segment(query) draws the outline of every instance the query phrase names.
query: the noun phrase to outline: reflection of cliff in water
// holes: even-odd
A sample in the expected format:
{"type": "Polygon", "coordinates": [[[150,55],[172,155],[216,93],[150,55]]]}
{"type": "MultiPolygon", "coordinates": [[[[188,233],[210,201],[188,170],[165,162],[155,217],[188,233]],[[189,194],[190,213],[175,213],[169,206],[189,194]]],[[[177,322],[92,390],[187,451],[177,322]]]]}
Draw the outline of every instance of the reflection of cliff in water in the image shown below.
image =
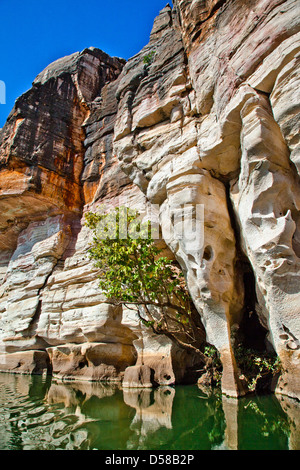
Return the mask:
{"type": "Polygon", "coordinates": [[[216,395],[206,396],[195,386],[177,387],[163,387],[153,390],[122,390],[120,386],[107,386],[103,384],[79,382],[64,383],[35,376],[31,377],[5,374],[0,374],[0,406],[2,410],[0,417],[0,449],[90,449],[113,450],[123,449],[134,450],[138,449],[185,450],[212,449],[299,449],[299,403],[281,396],[278,402],[275,396],[268,396],[235,400],[216,395]]]}

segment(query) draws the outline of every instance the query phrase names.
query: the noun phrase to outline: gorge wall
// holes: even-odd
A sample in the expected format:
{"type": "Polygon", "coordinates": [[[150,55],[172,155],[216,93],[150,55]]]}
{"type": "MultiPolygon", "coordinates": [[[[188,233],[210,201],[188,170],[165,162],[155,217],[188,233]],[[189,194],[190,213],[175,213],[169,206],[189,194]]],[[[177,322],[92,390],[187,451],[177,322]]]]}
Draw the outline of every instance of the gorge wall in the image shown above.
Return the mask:
{"type": "Polygon", "coordinates": [[[300,398],[299,364],[300,360],[300,262],[299,115],[300,13],[298,0],[175,0],[173,8],[167,5],[155,20],[149,43],[129,61],[110,57],[98,49],[90,48],[57,61],[45,69],[35,80],[31,89],[18,99],[0,135],[0,370],[25,373],[51,373],[59,378],[123,381],[123,387],[157,384],[168,385],[184,381],[195,360],[165,337],[152,335],[131,310],[110,305],[98,286],[97,272],[87,255],[91,234],[84,225],[84,214],[104,204],[109,208],[123,203],[136,208],[157,204],[167,254],[179,262],[184,272],[189,290],[204,327],[207,341],[219,350],[223,367],[222,389],[225,394],[238,396],[244,393],[232,345],[232,332],[239,330],[250,345],[263,340],[267,349],[274,349],[280,358],[283,371],[275,390],[293,398],[300,398]],[[185,237],[177,238],[173,215],[184,214],[184,204],[194,208],[204,205],[203,235],[204,245],[191,247],[185,237]]]}

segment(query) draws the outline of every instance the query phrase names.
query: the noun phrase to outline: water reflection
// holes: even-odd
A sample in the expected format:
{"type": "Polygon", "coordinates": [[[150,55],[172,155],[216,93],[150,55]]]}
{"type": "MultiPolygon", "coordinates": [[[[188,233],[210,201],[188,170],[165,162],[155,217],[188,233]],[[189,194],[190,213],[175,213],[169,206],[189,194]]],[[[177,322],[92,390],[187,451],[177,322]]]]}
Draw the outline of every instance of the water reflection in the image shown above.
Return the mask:
{"type": "Polygon", "coordinates": [[[78,382],[63,383],[47,378],[0,374],[0,449],[23,449],[28,450],[65,449],[70,450],[81,449],[118,450],[155,449],[159,450],[236,449],[300,449],[300,408],[298,402],[284,397],[266,396],[236,400],[216,395],[206,396],[195,386],[175,387],[161,387],[155,390],[122,390],[119,385],[109,386],[103,384],[78,382]]]}

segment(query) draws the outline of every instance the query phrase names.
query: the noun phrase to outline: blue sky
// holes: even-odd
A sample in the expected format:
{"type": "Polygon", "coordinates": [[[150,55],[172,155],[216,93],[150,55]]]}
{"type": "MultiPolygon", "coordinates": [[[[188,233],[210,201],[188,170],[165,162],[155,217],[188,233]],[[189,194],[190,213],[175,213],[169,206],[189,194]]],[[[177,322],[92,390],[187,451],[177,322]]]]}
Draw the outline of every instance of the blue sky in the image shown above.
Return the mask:
{"type": "Polygon", "coordinates": [[[0,31],[1,56],[0,65],[0,80],[5,82],[6,88],[6,104],[0,104],[0,129],[4,124],[6,119],[18,97],[30,88],[34,79],[48,64],[61,57],[91,46],[98,47],[112,56],[122,57],[128,59],[141,50],[148,42],[154,19],[162,8],[166,6],[169,0],[117,0],[111,1],[101,0],[0,0],[0,16],[1,20],[0,31]]]}

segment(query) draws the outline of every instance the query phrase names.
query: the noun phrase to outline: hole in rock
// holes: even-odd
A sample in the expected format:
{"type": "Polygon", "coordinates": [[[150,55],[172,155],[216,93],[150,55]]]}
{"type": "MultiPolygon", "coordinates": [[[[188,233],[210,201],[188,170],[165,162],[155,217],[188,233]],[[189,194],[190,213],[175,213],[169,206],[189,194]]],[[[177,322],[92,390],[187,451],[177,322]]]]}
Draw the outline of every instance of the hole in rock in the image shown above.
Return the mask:
{"type": "Polygon", "coordinates": [[[214,253],[212,247],[208,245],[209,246],[205,247],[204,254],[203,253],[203,258],[208,261],[210,261],[213,257],[214,253]]]}
{"type": "Polygon", "coordinates": [[[85,360],[81,361],[80,361],[78,365],[79,369],[83,369],[84,367],[88,365],[87,361],[83,361],[85,360]]]}

